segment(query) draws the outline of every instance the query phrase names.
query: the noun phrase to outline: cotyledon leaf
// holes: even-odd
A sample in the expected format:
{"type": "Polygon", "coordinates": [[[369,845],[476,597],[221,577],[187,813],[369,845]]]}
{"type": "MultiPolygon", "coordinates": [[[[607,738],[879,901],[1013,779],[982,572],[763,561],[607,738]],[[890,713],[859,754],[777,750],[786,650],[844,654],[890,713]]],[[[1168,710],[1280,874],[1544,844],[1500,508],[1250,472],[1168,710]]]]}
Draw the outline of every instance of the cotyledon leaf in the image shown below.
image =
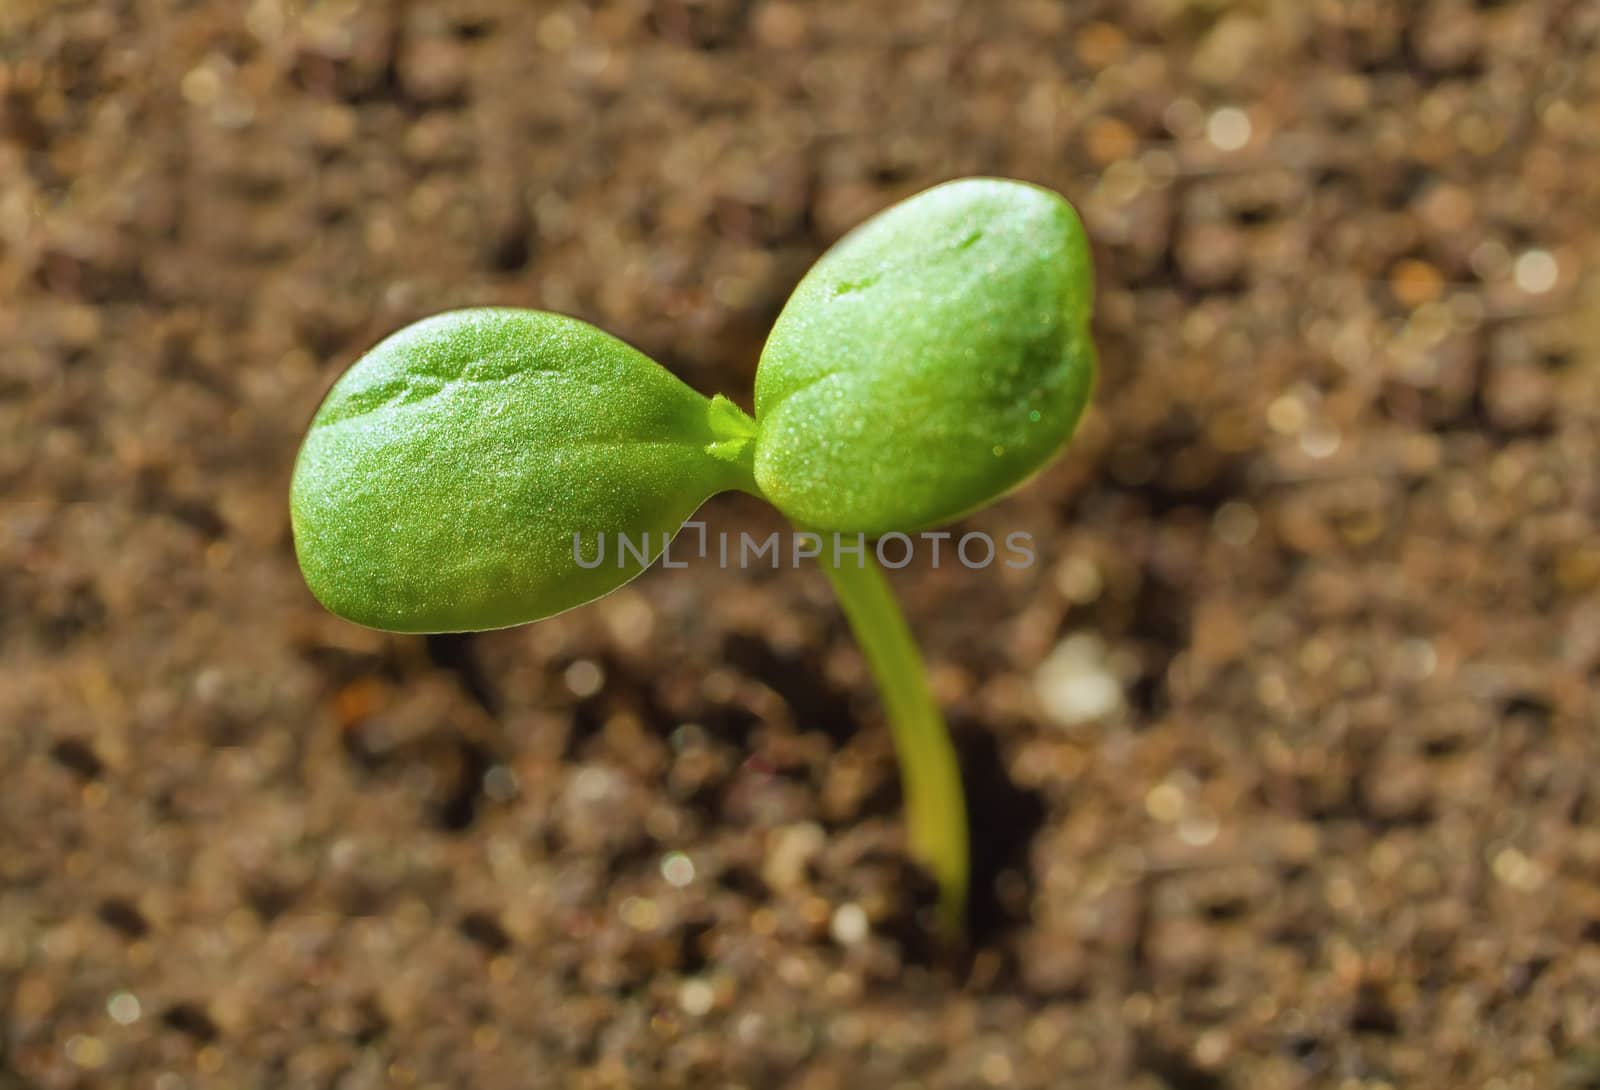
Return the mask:
{"type": "Polygon", "coordinates": [[[754,391],[758,426],[754,470],[761,491],[793,520],[815,529],[875,533],[910,531],[939,524],[990,502],[1044,466],[1070,438],[1093,384],[1095,356],[1089,330],[1093,284],[1089,249],[1077,216],[1067,202],[1049,190],[1014,181],[978,178],[946,183],[905,200],[863,224],[828,251],[806,275],[778,319],[762,354],[754,391]]]}
{"type": "Polygon", "coordinates": [[[487,629],[536,620],[598,598],[632,579],[706,498],[727,488],[749,488],[751,421],[726,399],[707,400],[634,348],[576,319],[536,311],[488,308],[448,312],[408,326],[377,345],[335,384],[313,420],[295,466],[290,501],[296,551],[307,583],[324,606],[349,620],[392,631],[433,632],[487,629]],[[648,537],[647,561],[617,546],[620,533],[636,545],[648,537]],[[585,564],[574,556],[577,534],[585,564]]]}

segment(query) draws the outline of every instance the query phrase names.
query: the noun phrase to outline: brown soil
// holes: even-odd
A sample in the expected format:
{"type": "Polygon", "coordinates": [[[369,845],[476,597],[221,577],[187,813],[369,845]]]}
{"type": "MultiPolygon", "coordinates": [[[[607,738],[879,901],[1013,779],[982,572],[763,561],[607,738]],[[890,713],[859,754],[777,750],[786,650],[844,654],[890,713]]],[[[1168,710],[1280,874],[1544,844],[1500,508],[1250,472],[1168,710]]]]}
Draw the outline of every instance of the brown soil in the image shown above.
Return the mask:
{"type": "MultiPolygon", "coordinates": [[[[7,0],[0,21],[0,1088],[29,1088],[1052,1088],[1535,1087],[1600,1085],[1600,602],[1600,288],[1600,7],[1589,0],[1114,0],[852,4],[717,0],[608,3],[7,0]],[[930,889],[903,857],[893,756],[859,657],[817,572],[656,571],[599,605],[523,629],[466,638],[389,638],[327,617],[300,584],[288,535],[284,490],[300,432],[325,387],[367,344],[413,318],[456,304],[498,302],[572,312],[630,339],[704,391],[747,392],[764,331],[806,264],[861,217],[936,180],[975,172],[1019,176],[1059,188],[1081,208],[1098,250],[1103,377],[1094,411],[1063,462],[971,526],[1035,534],[1041,563],[1027,571],[916,567],[897,576],[966,756],[979,865],[972,950],[942,954],[928,936],[930,889]],[[1065,722],[1060,698],[1101,692],[1109,674],[1122,699],[1065,722]]],[[[723,499],[705,513],[727,531],[779,525],[753,501],[723,499]]]]}

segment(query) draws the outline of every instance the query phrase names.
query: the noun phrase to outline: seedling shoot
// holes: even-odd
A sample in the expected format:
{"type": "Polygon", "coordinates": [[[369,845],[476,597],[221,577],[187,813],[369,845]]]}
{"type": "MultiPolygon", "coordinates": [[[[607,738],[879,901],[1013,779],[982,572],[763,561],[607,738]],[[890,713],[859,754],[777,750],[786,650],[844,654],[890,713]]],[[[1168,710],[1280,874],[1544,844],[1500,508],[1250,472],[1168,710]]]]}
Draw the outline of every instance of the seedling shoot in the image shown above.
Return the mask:
{"type": "MultiPolygon", "coordinates": [[[[1091,334],[1092,272],[1086,239],[1074,210],[1055,193],[1013,180],[963,179],[927,190],[870,219],[829,250],[801,281],[777,320],[758,362],[752,418],[725,396],[703,397],[639,351],[582,321],[541,311],[487,308],[446,312],[400,330],[356,362],[332,388],[311,423],[294,471],[290,503],[297,556],[312,593],[332,612],[370,627],[409,633],[484,630],[535,621],[598,599],[639,575],[708,497],[732,489],[765,499],[806,532],[867,537],[926,530],[986,506],[1045,466],[1067,444],[1090,393],[1096,366],[1091,334]],[[582,564],[574,543],[602,536],[648,544],[605,564],[582,564]]],[[[913,638],[871,549],[846,554],[826,546],[817,551],[880,690],[903,778],[910,850],[938,882],[940,922],[952,935],[961,929],[969,877],[967,822],[957,759],[913,638]]]]}

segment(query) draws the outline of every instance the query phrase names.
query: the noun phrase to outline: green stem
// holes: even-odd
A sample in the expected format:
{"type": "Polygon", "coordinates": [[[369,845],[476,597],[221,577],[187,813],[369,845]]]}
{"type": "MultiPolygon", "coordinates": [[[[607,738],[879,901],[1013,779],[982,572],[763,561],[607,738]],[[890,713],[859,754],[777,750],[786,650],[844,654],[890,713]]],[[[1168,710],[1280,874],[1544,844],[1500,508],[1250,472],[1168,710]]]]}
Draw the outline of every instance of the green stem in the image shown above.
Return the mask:
{"type": "Polygon", "coordinates": [[[929,688],[921,656],[891,589],[867,546],[863,556],[838,556],[826,534],[819,560],[830,578],[846,616],[880,690],[900,766],[906,805],[909,847],[913,857],[930,869],[939,887],[940,924],[952,938],[962,931],[969,874],[966,814],[958,763],[944,718],[929,688]]]}

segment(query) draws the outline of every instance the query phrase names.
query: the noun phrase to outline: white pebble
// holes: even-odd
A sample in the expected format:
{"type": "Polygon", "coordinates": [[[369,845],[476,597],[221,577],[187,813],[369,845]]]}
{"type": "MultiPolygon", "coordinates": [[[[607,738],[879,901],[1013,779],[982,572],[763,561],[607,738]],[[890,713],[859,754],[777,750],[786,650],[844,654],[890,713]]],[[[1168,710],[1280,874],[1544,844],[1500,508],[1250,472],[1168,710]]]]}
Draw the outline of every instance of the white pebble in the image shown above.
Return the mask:
{"type": "Polygon", "coordinates": [[[564,680],[569,690],[580,699],[592,696],[599,692],[604,683],[604,672],[598,664],[589,659],[578,659],[568,666],[564,674],[564,680]]]}
{"type": "Polygon", "coordinates": [[[842,945],[848,946],[857,945],[865,940],[869,932],[869,921],[865,911],[858,904],[847,903],[838,907],[833,914],[830,926],[830,932],[835,941],[842,945]]]}
{"type": "Polygon", "coordinates": [[[1559,278],[1559,265],[1549,252],[1541,249],[1532,249],[1520,255],[1513,266],[1513,278],[1519,289],[1529,294],[1544,294],[1555,287],[1559,278]]]}
{"type": "Polygon", "coordinates": [[[664,856],[660,865],[661,874],[668,883],[676,888],[685,888],[694,881],[696,871],[692,860],[683,852],[672,852],[664,856]]]}
{"type": "Polygon", "coordinates": [[[107,1012],[112,1019],[120,1025],[126,1026],[138,1021],[141,1016],[142,1008],[139,999],[131,993],[124,991],[112,995],[107,1003],[107,1012]]]}
{"type": "Polygon", "coordinates": [[[1035,690],[1045,715],[1061,726],[1072,727],[1111,715],[1122,708],[1124,700],[1122,687],[1110,667],[1106,646],[1099,637],[1088,633],[1077,633],[1061,641],[1040,666],[1035,675],[1035,690]]]}
{"type": "Polygon", "coordinates": [[[1230,152],[1240,150],[1249,143],[1254,130],[1248,116],[1244,111],[1236,107],[1224,107],[1212,113],[1207,122],[1206,131],[1208,141],[1219,150],[1230,152]]]}
{"type": "Polygon", "coordinates": [[[678,1001],[681,1008],[685,1013],[693,1017],[701,1017],[710,1012],[715,1002],[715,990],[711,984],[701,979],[691,979],[683,982],[679,990],[678,1001]]]}

